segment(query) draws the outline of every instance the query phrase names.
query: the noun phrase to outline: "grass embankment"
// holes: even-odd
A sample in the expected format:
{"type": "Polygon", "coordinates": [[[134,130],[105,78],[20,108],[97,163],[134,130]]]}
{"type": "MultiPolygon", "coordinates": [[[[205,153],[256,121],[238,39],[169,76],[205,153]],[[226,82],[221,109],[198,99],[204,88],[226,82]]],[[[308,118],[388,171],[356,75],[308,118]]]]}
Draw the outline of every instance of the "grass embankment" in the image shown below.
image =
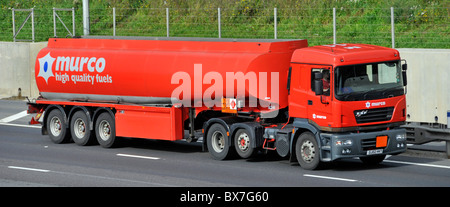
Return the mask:
{"type": "MultiPolygon", "coordinates": [[[[396,48],[450,48],[449,8],[450,4],[446,1],[402,0],[337,0],[229,0],[214,1],[210,0],[143,0],[137,1],[133,0],[98,0],[90,1],[91,27],[91,35],[113,35],[113,7],[116,7],[116,35],[125,36],[166,36],[166,8],[169,8],[170,36],[183,37],[219,37],[217,8],[221,7],[221,38],[274,38],[274,8],[277,7],[277,35],[279,39],[308,39],[310,45],[329,44],[333,42],[333,15],[332,8],[336,8],[337,36],[337,42],[352,42],[373,44],[391,47],[391,6],[395,8],[394,13],[396,48]]],[[[47,0],[20,1],[16,0],[0,0],[0,41],[12,41],[12,17],[10,8],[35,8],[35,21],[36,41],[44,41],[53,36],[53,25],[52,8],[75,8],[76,35],[82,35],[82,0],[57,1],[47,0]]],[[[20,32],[18,39],[31,39],[31,19],[20,32]]],[[[71,12],[58,12],[58,13],[72,32],[71,12]]],[[[16,12],[16,29],[20,26],[27,15],[26,12],[16,12]]],[[[57,35],[63,37],[68,34],[58,20],[57,25],[57,35]]]]}

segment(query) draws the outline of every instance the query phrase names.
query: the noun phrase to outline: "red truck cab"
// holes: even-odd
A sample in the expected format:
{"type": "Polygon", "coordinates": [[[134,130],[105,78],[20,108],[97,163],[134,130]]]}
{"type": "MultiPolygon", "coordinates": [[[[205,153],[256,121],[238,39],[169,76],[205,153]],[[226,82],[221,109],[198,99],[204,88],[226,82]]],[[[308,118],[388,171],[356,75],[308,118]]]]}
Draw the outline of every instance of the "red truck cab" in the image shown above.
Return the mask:
{"type": "Polygon", "coordinates": [[[294,134],[290,146],[291,155],[296,155],[293,159],[297,159],[303,168],[315,169],[321,161],[333,161],[341,158],[360,157],[363,162],[372,163],[381,162],[387,154],[397,154],[406,151],[405,130],[400,127],[406,119],[405,84],[404,71],[407,67],[402,67],[398,50],[378,46],[359,44],[334,44],[299,49],[294,52],[291,61],[289,88],[289,116],[293,120],[294,134]]]}

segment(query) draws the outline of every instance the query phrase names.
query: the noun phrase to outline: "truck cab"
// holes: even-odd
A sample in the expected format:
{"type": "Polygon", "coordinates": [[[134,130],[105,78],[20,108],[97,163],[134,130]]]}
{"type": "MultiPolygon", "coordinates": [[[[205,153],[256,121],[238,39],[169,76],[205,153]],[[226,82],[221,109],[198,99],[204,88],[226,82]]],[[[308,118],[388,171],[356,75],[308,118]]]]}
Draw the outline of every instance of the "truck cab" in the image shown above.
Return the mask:
{"type": "Polygon", "coordinates": [[[399,127],[406,121],[405,87],[406,83],[405,71],[406,67],[401,67],[401,59],[397,50],[378,46],[361,44],[332,44],[298,49],[293,53],[289,75],[288,87],[289,97],[289,116],[292,120],[293,133],[290,146],[291,158],[297,160],[304,169],[315,169],[321,162],[334,161],[342,158],[359,157],[364,163],[380,163],[387,154],[398,154],[406,150],[406,139],[405,130],[399,127]]]}

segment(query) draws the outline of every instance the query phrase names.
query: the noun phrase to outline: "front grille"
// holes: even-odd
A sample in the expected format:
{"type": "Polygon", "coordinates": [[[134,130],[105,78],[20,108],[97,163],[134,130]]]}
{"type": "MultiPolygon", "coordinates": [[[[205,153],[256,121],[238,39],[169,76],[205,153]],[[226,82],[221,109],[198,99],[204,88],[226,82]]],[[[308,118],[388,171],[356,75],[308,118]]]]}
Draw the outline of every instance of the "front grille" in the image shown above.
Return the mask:
{"type": "Polygon", "coordinates": [[[395,107],[387,107],[385,108],[368,109],[362,110],[358,110],[354,111],[355,119],[358,124],[375,122],[386,121],[387,121],[391,120],[394,108],[395,107]]]}
{"type": "Polygon", "coordinates": [[[376,145],[376,138],[371,138],[369,139],[365,139],[361,140],[361,146],[363,150],[366,150],[375,149],[376,145]]]}

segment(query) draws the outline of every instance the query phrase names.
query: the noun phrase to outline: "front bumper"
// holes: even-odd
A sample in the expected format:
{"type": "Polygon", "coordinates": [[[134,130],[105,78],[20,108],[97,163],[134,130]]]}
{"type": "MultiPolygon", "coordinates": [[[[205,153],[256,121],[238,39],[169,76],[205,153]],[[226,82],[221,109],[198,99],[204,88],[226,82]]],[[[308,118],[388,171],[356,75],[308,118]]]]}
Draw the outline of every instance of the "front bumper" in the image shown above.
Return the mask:
{"type": "Polygon", "coordinates": [[[401,128],[372,132],[350,133],[339,133],[333,134],[321,133],[320,136],[322,144],[321,151],[321,161],[332,161],[343,158],[362,157],[380,155],[388,155],[399,154],[406,151],[406,130],[401,128]]]}

